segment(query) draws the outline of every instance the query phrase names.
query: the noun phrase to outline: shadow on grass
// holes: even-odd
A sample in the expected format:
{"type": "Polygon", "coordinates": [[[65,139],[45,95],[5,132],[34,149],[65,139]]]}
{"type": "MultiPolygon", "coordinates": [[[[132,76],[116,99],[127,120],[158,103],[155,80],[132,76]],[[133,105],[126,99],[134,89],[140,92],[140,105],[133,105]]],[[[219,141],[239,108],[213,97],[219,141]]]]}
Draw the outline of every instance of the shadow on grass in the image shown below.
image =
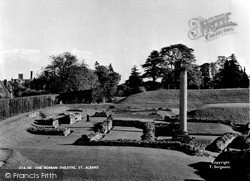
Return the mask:
{"type": "MultiPolygon", "coordinates": [[[[217,180],[213,174],[210,169],[210,164],[212,163],[206,162],[197,162],[199,163],[190,164],[189,166],[197,170],[196,172],[195,170],[195,173],[204,179],[208,181],[217,180]]],[[[186,181],[190,181],[193,179],[186,179],[186,181]]]]}

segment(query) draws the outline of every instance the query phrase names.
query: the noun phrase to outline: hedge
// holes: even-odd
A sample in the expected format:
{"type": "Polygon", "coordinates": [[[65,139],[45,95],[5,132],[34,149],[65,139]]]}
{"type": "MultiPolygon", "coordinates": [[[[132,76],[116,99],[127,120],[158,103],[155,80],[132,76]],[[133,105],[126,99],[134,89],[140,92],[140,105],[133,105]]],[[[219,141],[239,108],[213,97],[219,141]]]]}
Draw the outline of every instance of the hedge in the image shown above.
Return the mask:
{"type": "Polygon", "coordinates": [[[3,120],[20,114],[28,112],[47,107],[52,106],[56,103],[56,96],[58,95],[43,95],[39,96],[35,96],[18,98],[10,99],[0,99],[0,120],[3,120]]]}

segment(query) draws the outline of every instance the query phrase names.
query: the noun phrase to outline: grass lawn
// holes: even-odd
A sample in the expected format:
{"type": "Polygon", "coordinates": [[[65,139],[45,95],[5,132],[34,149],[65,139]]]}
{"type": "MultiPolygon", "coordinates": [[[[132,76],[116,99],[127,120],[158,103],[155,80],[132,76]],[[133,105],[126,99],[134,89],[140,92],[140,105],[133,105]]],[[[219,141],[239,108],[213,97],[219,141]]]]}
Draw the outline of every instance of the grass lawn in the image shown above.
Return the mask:
{"type": "Polygon", "coordinates": [[[189,131],[191,135],[193,133],[198,133],[202,134],[204,133],[219,134],[223,134],[229,132],[235,132],[230,126],[222,124],[214,123],[200,123],[192,122],[188,122],[187,125],[188,129],[188,133],[189,131]]]}
{"type": "Polygon", "coordinates": [[[70,178],[73,180],[89,179],[90,180],[181,180],[190,179],[199,180],[203,179],[194,172],[197,171],[188,165],[199,162],[208,162],[212,161],[212,158],[202,157],[193,157],[177,151],[157,149],[147,148],[125,147],[120,147],[88,146],[79,146],[65,145],[63,146],[55,146],[54,148],[46,149],[40,147],[34,148],[25,148],[23,147],[15,148],[26,157],[42,165],[65,166],[73,165],[76,166],[99,166],[99,170],[64,170],[64,179],[70,178]]]}
{"type": "Polygon", "coordinates": [[[140,129],[132,127],[126,127],[116,126],[101,140],[109,140],[122,139],[126,139],[141,140],[141,139],[142,133],[143,135],[142,129],[140,129]]]}
{"type": "Polygon", "coordinates": [[[209,119],[210,119],[231,120],[232,122],[239,123],[246,123],[250,122],[250,104],[248,103],[223,103],[219,104],[210,104],[202,107],[190,112],[189,115],[189,116],[194,118],[209,119]]]}
{"type": "MultiPolygon", "coordinates": [[[[249,89],[245,88],[241,88],[237,89],[220,89],[198,90],[188,90],[188,109],[196,109],[200,107],[208,104],[227,103],[249,103],[249,89]]],[[[179,108],[179,90],[165,90],[161,89],[163,90],[149,91],[133,95],[128,97],[120,102],[119,104],[132,106],[139,107],[148,107],[155,108],[159,107],[172,108],[179,108]]]]}

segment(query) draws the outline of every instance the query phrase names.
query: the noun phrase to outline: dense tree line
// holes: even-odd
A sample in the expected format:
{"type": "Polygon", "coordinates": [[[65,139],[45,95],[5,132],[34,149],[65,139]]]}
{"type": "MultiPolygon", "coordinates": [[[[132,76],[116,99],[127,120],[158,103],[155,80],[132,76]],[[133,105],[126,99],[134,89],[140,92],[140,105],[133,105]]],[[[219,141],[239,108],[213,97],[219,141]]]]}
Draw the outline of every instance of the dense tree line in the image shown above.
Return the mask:
{"type": "Polygon", "coordinates": [[[96,101],[101,102],[109,101],[115,96],[126,96],[146,91],[154,90],[162,88],[165,89],[179,89],[179,77],[181,68],[186,67],[188,74],[188,89],[235,88],[242,88],[249,87],[249,79],[244,68],[240,66],[235,55],[233,54],[227,57],[225,56],[219,56],[216,61],[209,63],[205,63],[201,65],[197,65],[193,49],[181,44],[177,44],[164,47],[159,50],[153,50],[149,55],[142,67],[144,73],[142,74],[136,66],[132,67],[130,76],[124,83],[118,86],[121,77],[119,73],[115,72],[111,64],[108,66],[100,65],[97,61],[95,64],[95,69],[91,70],[83,61],[80,63],[77,57],[68,52],[66,52],[56,56],[51,56],[51,63],[41,72],[40,76],[32,81],[31,88],[38,90],[43,90],[49,93],[56,93],[73,91],[88,90],[92,88],[96,101]]]}
{"type": "MultiPolygon", "coordinates": [[[[51,56],[51,63],[47,65],[37,78],[30,82],[29,89],[33,94],[42,92],[36,92],[33,90],[41,91],[44,93],[58,93],[74,91],[91,90],[93,91],[93,96],[97,102],[111,101],[114,96],[126,96],[146,91],[156,90],[161,88],[166,89],[179,89],[179,77],[181,68],[185,67],[188,73],[188,89],[237,88],[244,88],[249,87],[249,79],[244,68],[240,66],[234,53],[227,57],[225,56],[219,56],[216,61],[209,63],[205,63],[201,65],[197,65],[193,49],[181,44],[176,44],[161,48],[160,50],[153,50],[146,59],[145,63],[141,65],[144,71],[143,75],[135,65],[132,67],[130,76],[123,84],[119,85],[121,77],[119,73],[115,72],[111,64],[107,66],[101,65],[96,61],[94,70],[90,69],[83,61],[79,61],[77,57],[68,52],[63,53],[55,56],[51,56]]],[[[19,84],[17,82],[13,85],[16,96],[20,96],[20,91],[27,90],[24,85],[19,84]]]]}
{"type": "Polygon", "coordinates": [[[200,65],[196,65],[196,60],[194,54],[194,50],[184,45],[179,44],[163,47],[160,51],[154,50],[151,52],[146,61],[142,66],[145,73],[141,75],[136,66],[133,67],[129,79],[123,84],[118,87],[117,95],[121,96],[126,96],[137,93],[147,90],[155,90],[160,88],[169,89],[179,89],[179,78],[181,65],[184,63],[186,68],[188,72],[188,87],[189,89],[234,88],[245,88],[249,87],[249,79],[246,73],[245,68],[242,69],[237,60],[237,57],[233,54],[228,57],[223,56],[219,56],[215,62],[207,63],[200,65]]]}
{"type": "Polygon", "coordinates": [[[65,92],[87,90],[92,89],[96,101],[103,101],[103,102],[111,100],[115,93],[121,77],[119,73],[115,72],[111,64],[107,67],[96,62],[95,65],[95,70],[91,70],[82,60],[81,64],[77,58],[77,57],[68,52],[66,52],[55,56],[51,56],[51,63],[43,70],[38,78],[32,81],[32,88],[39,90],[43,90],[49,93],[60,93],[65,92]]]}

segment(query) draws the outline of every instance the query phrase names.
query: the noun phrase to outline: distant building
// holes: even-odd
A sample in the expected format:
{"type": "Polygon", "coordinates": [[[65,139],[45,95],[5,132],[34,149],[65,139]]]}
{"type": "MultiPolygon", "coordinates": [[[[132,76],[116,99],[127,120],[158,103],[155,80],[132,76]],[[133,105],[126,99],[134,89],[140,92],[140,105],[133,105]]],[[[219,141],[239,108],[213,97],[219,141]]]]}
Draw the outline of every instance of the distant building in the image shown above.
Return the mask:
{"type": "Polygon", "coordinates": [[[13,79],[12,81],[13,83],[18,82],[18,83],[28,85],[29,88],[30,83],[33,79],[33,71],[30,71],[30,78],[29,79],[25,79],[23,78],[23,74],[19,73],[18,76],[18,78],[17,79],[13,79]]]}

